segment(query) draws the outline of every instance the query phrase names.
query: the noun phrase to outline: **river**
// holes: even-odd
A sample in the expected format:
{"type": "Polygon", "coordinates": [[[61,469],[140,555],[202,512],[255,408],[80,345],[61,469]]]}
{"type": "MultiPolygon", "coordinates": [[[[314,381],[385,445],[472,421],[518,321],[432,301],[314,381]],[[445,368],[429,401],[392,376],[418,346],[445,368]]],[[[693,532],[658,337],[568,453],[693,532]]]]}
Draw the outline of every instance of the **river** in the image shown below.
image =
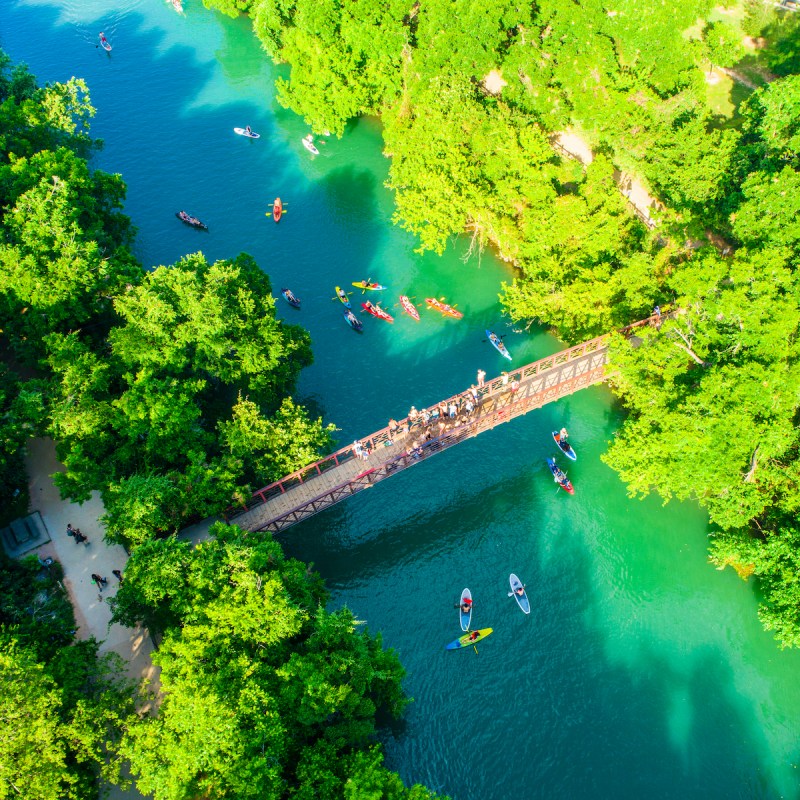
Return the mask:
{"type": "MultiPolygon", "coordinates": [[[[332,607],[346,605],[400,655],[408,671],[405,687],[414,700],[402,721],[384,735],[388,764],[408,782],[421,782],[454,798],[754,798],[800,797],[797,780],[800,653],[780,651],[756,619],[756,591],[729,570],[718,573],[706,562],[707,519],[695,505],[631,500],[617,476],[599,461],[621,420],[621,410],[606,387],[594,387],[471,440],[291,529],[280,537],[290,554],[314,563],[332,590],[332,607]],[[577,492],[570,498],[555,488],[543,459],[554,452],[549,430],[567,424],[580,459],[569,471],[577,492]],[[474,653],[442,650],[459,632],[454,602],[465,585],[474,592],[476,625],[496,630],[474,653]],[[526,582],[534,611],[526,618],[506,592],[512,570],[526,582]]],[[[106,141],[95,165],[122,174],[129,188],[126,209],[139,229],[136,254],[146,266],[169,263],[201,248],[211,260],[251,252],[278,287],[289,286],[304,300],[302,312],[278,305],[281,316],[304,325],[312,334],[316,362],[302,375],[298,395],[339,427],[342,444],[385,425],[386,420],[470,386],[479,367],[496,376],[506,364],[483,338],[487,326],[503,334],[517,366],[555,351],[560,344],[544,332],[515,333],[501,316],[497,295],[510,270],[487,254],[465,260],[466,242],[454,242],[443,257],[415,254],[415,239],[394,225],[379,126],[370,119],[351,124],[342,140],[325,140],[315,158],[302,148],[305,123],[275,102],[273,81],[287,70],[270,65],[244,19],[229,20],[188,0],[184,17],[160,0],[99,0],[5,0],[0,6],[0,43],[13,60],[26,62],[41,81],[86,78],[97,113],[91,132],[106,141]],[[389,307],[400,294],[445,297],[466,314],[459,322],[422,309],[419,324],[398,313],[394,326],[367,317],[361,337],[345,326],[332,288],[366,277],[390,285],[389,307]],[[209,233],[195,232],[174,219],[183,208],[207,222],[209,233]],[[288,205],[279,226],[264,216],[275,195],[288,205]],[[231,131],[249,123],[263,138],[250,142],[231,131]],[[109,55],[95,45],[101,29],[114,47],[109,55]]]]}

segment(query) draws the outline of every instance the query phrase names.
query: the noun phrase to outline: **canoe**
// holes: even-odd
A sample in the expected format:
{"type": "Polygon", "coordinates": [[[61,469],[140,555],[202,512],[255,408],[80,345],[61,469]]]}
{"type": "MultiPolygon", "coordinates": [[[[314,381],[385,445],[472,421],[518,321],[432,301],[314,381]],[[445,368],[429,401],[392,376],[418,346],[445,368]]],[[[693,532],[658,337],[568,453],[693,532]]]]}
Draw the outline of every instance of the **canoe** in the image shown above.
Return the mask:
{"type": "Polygon", "coordinates": [[[352,328],[358,332],[361,332],[363,327],[363,323],[356,317],[350,309],[343,309],[344,317],[347,322],[352,328]]]}
{"type": "Polygon", "coordinates": [[[463,313],[444,303],[434,298],[425,298],[425,302],[432,308],[439,311],[444,315],[459,319],[463,317],[463,313]]]}
{"type": "Polygon", "coordinates": [[[300,299],[295,296],[291,290],[287,288],[280,289],[281,294],[288,303],[293,307],[299,309],[301,305],[300,299]]]}
{"type": "Polygon", "coordinates": [[[335,286],[335,290],[337,297],[343,304],[347,309],[351,309],[351,304],[347,295],[339,286],[335,286]]]}
{"type": "Polygon", "coordinates": [[[377,318],[382,319],[388,322],[393,322],[394,318],[389,314],[377,305],[367,302],[361,303],[362,308],[368,313],[377,318]]]}
{"type": "Polygon", "coordinates": [[[100,44],[106,52],[111,52],[112,47],[102,32],[99,35],[100,44]]]}
{"type": "Polygon", "coordinates": [[[486,337],[489,341],[501,355],[511,361],[512,357],[508,350],[503,343],[499,336],[498,336],[493,332],[489,330],[485,330],[486,337]]]}
{"type": "Polygon", "coordinates": [[[522,583],[515,574],[511,573],[509,577],[509,581],[512,593],[522,611],[526,614],[529,614],[531,609],[529,600],[522,583]],[[517,590],[522,587],[522,595],[518,594],[517,590]]]}
{"type": "Polygon", "coordinates": [[[414,304],[410,300],[408,297],[409,296],[401,295],[399,297],[400,303],[404,311],[410,316],[417,321],[421,319],[418,311],[414,304]]]}
{"type": "Polygon", "coordinates": [[[462,631],[469,631],[472,613],[472,598],[470,588],[465,588],[461,594],[459,606],[459,618],[462,631]],[[466,599],[470,600],[469,607],[469,612],[464,612],[462,608],[466,599]]]}
{"type": "Polygon", "coordinates": [[[563,453],[572,461],[576,461],[577,457],[576,453],[567,440],[562,442],[560,438],[560,433],[556,431],[552,431],[553,438],[563,453]]]}
{"type": "Polygon", "coordinates": [[[558,467],[553,459],[546,459],[549,468],[555,480],[559,485],[563,489],[570,495],[574,495],[574,488],[565,473],[558,467]]]}
{"type": "Polygon", "coordinates": [[[280,220],[283,212],[283,206],[280,197],[276,197],[273,203],[272,214],[274,220],[277,224],[280,220]]]}
{"type": "Polygon", "coordinates": [[[236,134],[247,137],[247,138],[256,139],[260,139],[260,134],[256,133],[252,131],[248,132],[245,128],[237,127],[232,128],[236,134]]]}
{"type": "Polygon", "coordinates": [[[487,637],[494,631],[491,627],[467,633],[444,647],[448,650],[455,650],[464,648],[468,648],[487,637]],[[470,638],[474,636],[476,638],[470,638]]]}
{"type": "Polygon", "coordinates": [[[387,289],[387,287],[383,285],[376,283],[369,283],[365,281],[358,282],[353,282],[351,285],[364,291],[370,290],[371,291],[383,291],[387,289]]]}
{"type": "Polygon", "coordinates": [[[319,154],[319,151],[313,143],[312,135],[307,135],[309,136],[303,138],[302,142],[305,148],[310,152],[315,155],[319,154]]]}
{"type": "Polygon", "coordinates": [[[179,219],[186,224],[197,229],[208,230],[208,227],[198,219],[184,211],[179,211],[174,215],[179,219]]]}

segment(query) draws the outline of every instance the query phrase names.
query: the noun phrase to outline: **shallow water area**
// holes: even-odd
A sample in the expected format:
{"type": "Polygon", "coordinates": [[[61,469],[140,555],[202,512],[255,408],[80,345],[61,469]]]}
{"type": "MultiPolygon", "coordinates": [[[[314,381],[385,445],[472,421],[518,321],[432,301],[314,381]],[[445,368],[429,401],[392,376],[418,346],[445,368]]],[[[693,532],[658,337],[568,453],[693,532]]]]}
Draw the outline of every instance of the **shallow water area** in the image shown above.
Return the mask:
{"type": "MultiPolygon", "coordinates": [[[[332,607],[346,605],[400,655],[408,671],[406,689],[414,699],[403,720],[383,735],[390,768],[459,800],[475,798],[800,797],[797,780],[800,655],[779,650],[757,621],[754,590],[729,571],[718,573],[706,562],[707,520],[695,506],[629,499],[618,477],[599,460],[622,417],[609,390],[596,386],[462,444],[282,534],[288,552],[314,564],[332,589],[332,607]],[[494,627],[494,633],[474,649],[446,653],[444,645],[459,636],[457,600],[464,585],[473,590],[475,627],[494,627]],[[543,459],[557,454],[549,431],[566,424],[579,460],[559,460],[577,487],[573,498],[556,488],[543,459]],[[510,571],[525,581],[533,612],[525,617],[507,592],[510,571]]],[[[106,141],[95,165],[122,174],[128,186],[127,209],[139,231],[135,252],[146,266],[170,263],[201,248],[210,260],[252,253],[278,288],[289,286],[303,301],[299,312],[277,298],[280,317],[310,329],[316,362],[302,377],[298,394],[339,426],[343,445],[417,408],[469,387],[479,368],[494,376],[509,366],[485,340],[485,328],[503,334],[516,367],[561,348],[545,332],[515,333],[501,315],[497,295],[510,270],[487,254],[466,260],[467,242],[454,242],[443,257],[415,254],[415,239],[391,224],[392,196],[383,186],[389,170],[376,120],[354,122],[341,140],[318,136],[319,156],[303,148],[304,121],[277,105],[273,81],[282,70],[269,64],[245,19],[230,20],[187,0],[183,16],[162,0],[136,0],[110,5],[103,0],[10,0],[0,5],[0,44],[15,61],[25,61],[42,82],[85,77],[97,112],[91,132],[106,141]],[[365,316],[362,335],[346,327],[334,286],[349,290],[354,307],[377,294],[396,321],[391,324],[365,316]],[[464,312],[464,320],[447,319],[423,306],[428,296],[443,298],[464,312]],[[200,218],[210,229],[196,232],[174,218],[181,208],[200,218]],[[388,292],[362,294],[350,283],[367,278],[390,286],[388,292]],[[400,293],[422,306],[416,323],[396,307],[400,293]],[[278,226],[268,215],[277,195],[287,207],[278,226]],[[233,127],[249,125],[262,136],[256,142],[234,134],[233,127]],[[107,54],[96,45],[102,30],[114,48],[107,54]]]]}

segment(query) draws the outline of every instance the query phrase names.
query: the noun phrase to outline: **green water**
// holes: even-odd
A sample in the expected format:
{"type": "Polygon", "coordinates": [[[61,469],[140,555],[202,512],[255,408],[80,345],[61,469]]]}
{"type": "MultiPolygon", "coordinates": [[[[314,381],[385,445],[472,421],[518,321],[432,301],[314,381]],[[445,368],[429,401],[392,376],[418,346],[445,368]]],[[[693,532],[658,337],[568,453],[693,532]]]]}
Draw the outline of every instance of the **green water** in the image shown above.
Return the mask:
{"type": "MultiPolygon", "coordinates": [[[[389,764],[403,776],[459,798],[606,797],[797,797],[798,654],[779,651],[757,623],[754,591],[729,571],[717,574],[706,561],[707,521],[695,506],[630,500],[617,477],[599,461],[622,415],[607,389],[595,387],[452,449],[288,531],[281,538],[289,552],[315,564],[332,589],[334,607],[346,604],[400,654],[408,670],[407,690],[415,699],[404,720],[384,735],[389,764]],[[454,602],[465,585],[474,592],[476,625],[496,630],[475,652],[446,653],[442,646],[459,634],[454,602]],[[567,424],[580,458],[570,469],[577,495],[557,493],[543,459],[555,453],[548,432],[567,424]],[[525,580],[534,610],[525,618],[506,593],[509,571],[525,580]]],[[[167,263],[200,248],[212,259],[250,251],[279,286],[289,286],[304,300],[301,313],[280,304],[281,316],[303,323],[312,333],[316,362],[302,377],[299,393],[339,428],[342,443],[367,434],[414,405],[427,405],[471,384],[479,367],[497,375],[505,364],[482,338],[486,326],[510,335],[505,340],[518,366],[560,348],[545,333],[514,334],[501,318],[496,295],[509,270],[488,255],[463,262],[465,243],[455,241],[443,258],[415,255],[413,238],[391,225],[392,199],[383,186],[388,170],[376,122],[353,123],[342,141],[328,140],[314,159],[301,146],[304,122],[276,105],[272,85],[275,75],[243,20],[228,21],[188,0],[185,18],[158,0],[106,3],[101,0],[5,0],[0,7],[0,42],[14,60],[24,60],[43,81],[86,77],[98,112],[92,131],[107,143],[96,165],[123,174],[129,188],[127,210],[139,228],[137,254],[147,266],[167,263]],[[466,314],[463,321],[446,320],[423,309],[420,324],[399,315],[393,326],[368,318],[360,337],[345,326],[332,287],[368,277],[391,286],[390,307],[399,294],[446,297],[466,314]],[[209,223],[210,233],[201,234],[176,222],[174,212],[182,207],[209,223]],[[278,227],[263,215],[278,194],[289,211],[278,227]],[[258,142],[236,137],[231,128],[248,124],[263,135],[258,142]],[[115,47],[109,56],[94,46],[102,29],[115,47]]]]}

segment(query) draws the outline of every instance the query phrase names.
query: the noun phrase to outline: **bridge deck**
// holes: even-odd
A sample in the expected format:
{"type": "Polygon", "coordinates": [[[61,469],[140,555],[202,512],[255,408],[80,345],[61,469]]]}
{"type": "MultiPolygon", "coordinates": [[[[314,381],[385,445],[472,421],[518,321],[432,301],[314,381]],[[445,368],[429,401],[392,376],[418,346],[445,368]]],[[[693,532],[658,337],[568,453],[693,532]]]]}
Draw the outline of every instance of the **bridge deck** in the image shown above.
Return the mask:
{"type": "MultiPolygon", "coordinates": [[[[229,510],[228,520],[248,530],[280,531],[388,477],[464,440],[592,384],[602,382],[608,375],[606,368],[608,334],[509,372],[507,377],[497,377],[478,390],[478,399],[471,411],[467,407],[468,391],[447,399],[444,404],[454,403],[459,408],[454,418],[439,413],[439,405],[422,410],[416,420],[404,419],[394,433],[386,427],[361,440],[365,450],[362,457],[356,456],[352,444],[256,492],[244,507],[229,510]]],[[[627,334],[633,329],[650,324],[660,325],[661,316],[643,320],[623,330],[627,334]]]]}

